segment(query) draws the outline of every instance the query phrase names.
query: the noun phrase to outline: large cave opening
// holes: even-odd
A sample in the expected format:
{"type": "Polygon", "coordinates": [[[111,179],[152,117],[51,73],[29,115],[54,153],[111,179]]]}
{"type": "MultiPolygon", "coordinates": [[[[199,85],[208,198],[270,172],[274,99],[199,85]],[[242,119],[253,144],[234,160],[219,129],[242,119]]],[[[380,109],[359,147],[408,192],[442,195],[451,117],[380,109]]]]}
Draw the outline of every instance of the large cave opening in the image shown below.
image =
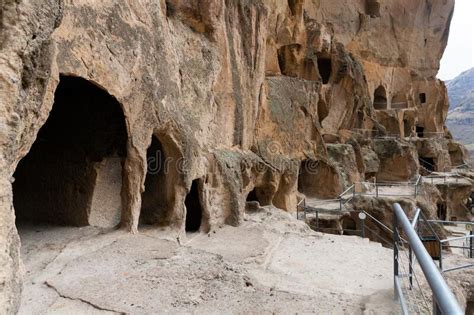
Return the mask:
{"type": "Polygon", "coordinates": [[[126,155],[127,134],[124,115],[118,101],[101,88],[82,78],[61,75],[55,94],[54,104],[48,119],[39,132],[28,154],[20,161],[14,174],[13,199],[17,223],[24,222],[31,224],[47,223],[57,225],[82,226],[86,225],[113,226],[119,223],[121,208],[122,165],[126,155]]]}
{"type": "Polygon", "coordinates": [[[186,232],[196,232],[200,230],[203,216],[203,211],[200,200],[199,191],[198,181],[197,179],[192,182],[191,188],[185,199],[186,213],[186,217],[185,228],[186,232]]]}
{"type": "Polygon", "coordinates": [[[383,110],[387,109],[387,100],[386,91],[384,87],[383,86],[379,86],[374,92],[374,101],[373,106],[374,104],[374,109],[379,110],[383,110]]]}

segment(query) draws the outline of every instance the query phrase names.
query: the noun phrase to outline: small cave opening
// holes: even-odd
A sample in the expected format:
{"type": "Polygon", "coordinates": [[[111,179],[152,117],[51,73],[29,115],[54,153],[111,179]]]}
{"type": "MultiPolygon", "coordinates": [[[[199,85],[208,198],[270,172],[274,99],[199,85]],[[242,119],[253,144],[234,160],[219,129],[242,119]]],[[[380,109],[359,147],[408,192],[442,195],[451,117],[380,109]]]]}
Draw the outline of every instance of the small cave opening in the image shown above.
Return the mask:
{"type": "Polygon", "coordinates": [[[391,102],[391,108],[394,109],[404,109],[408,108],[408,103],[405,95],[400,94],[396,94],[398,95],[393,96],[391,102]]]}
{"type": "Polygon", "coordinates": [[[166,162],[167,158],[162,144],[156,136],[152,136],[152,140],[150,146],[148,147],[146,156],[147,160],[147,171],[144,184],[145,188],[142,194],[142,202],[139,223],[145,225],[152,225],[164,223],[169,206],[167,202],[167,191],[168,193],[167,184],[167,176],[170,170],[166,162]]]}
{"type": "Polygon", "coordinates": [[[291,45],[286,45],[279,48],[277,54],[278,52],[278,62],[281,74],[287,76],[294,77],[298,77],[300,71],[299,70],[300,65],[299,64],[300,60],[301,48],[302,48],[300,44],[289,44],[291,45]]]}
{"type": "Polygon", "coordinates": [[[373,103],[374,109],[379,110],[386,110],[387,108],[387,99],[386,92],[385,88],[381,85],[374,91],[374,101],[373,103]]]}
{"type": "Polygon", "coordinates": [[[378,0],[366,0],[365,7],[365,13],[371,17],[372,18],[380,17],[381,16],[380,11],[380,4],[378,0]]]}
{"type": "Polygon", "coordinates": [[[185,228],[186,232],[196,232],[200,230],[203,216],[203,211],[200,200],[199,191],[198,179],[192,181],[191,188],[185,199],[186,213],[186,217],[185,228]]]}
{"type": "Polygon", "coordinates": [[[446,220],[447,216],[447,207],[445,203],[437,203],[437,216],[439,219],[440,220],[446,220]]]}
{"type": "Polygon", "coordinates": [[[421,104],[425,104],[426,102],[426,93],[420,93],[419,96],[419,100],[421,104]]]}
{"type": "Polygon", "coordinates": [[[342,229],[343,235],[356,235],[357,233],[357,225],[354,219],[350,217],[344,217],[342,220],[342,229]]]}
{"type": "Polygon", "coordinates": [[[419,157],[419,163],[421,167],[430,172],[434,172],[436,169],[435,162],[434,158],[430,157],[419,157]]]}
{"type": "Polygon", "coordinates": [[[274,195],[274,188],[273,188],[269,185],[267,186],[258,186],[254,187],[254,189],[248,193],[246,200],[247,203],[257,202],[261,206],[267,206],[272,204],[272,198],[274,195]]]}
{"type": "Polygon", "coordinates": [[[424,130],[425,128],[421,126],[417,125],[416,128],[416,133],[418,138],[423,138],[424,136],[424,130]]]}
{"type": "Polygon", "coordinates": [[[322,80],[323,85],[324,84],[328,84],[330,80],[332,72],[332,62],[330,57],[321,55],[317,55],[317,62],[319,74],[322,80]]]}
{"type": "Polygon", "coordinates": [[[82,226],[88,225],[105,226],[115,226],[120,222],[121,210],[122,168],[126,153],[127,134],[124,115],[121,106],[115,98],[94,84],[82,78],[69,76],[61,76],[55,94],[54,103],[48,119],[38,132],[37,138],[29,152],[19,163],[14,174],[13,193],[13,200],[17,221],[36,225],[42,223],[57,225],[82,226]]]}
{"type": "Polygon", "coordinates": [[[246,202],[259,202],[259,200],[257,196],[256,188],[255,188],[251,191],[250,191],[248,195],[247,194],[246,202]]]}

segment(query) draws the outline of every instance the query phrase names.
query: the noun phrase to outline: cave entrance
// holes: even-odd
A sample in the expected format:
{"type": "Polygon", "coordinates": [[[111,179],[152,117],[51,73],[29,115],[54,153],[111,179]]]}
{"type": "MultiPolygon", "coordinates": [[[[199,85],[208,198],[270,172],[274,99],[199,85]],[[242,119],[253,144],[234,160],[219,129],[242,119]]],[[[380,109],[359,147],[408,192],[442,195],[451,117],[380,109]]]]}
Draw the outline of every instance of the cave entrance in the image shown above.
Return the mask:
{"type": "Polygon", "coordinates": [[[272,197],[274,194],[274,190],[270,185],[268,186],[262,186],[256,187],[247,195],[246,202],[258,202],[260,206],[267,206],[272,204],[272,197]]]}
{"type": "Polygon", "coordinates": [[[380,17],[380,3],[376,0],[367,0],[365,4],[365,13],[371,17],[371,18],[380,17]]]}
{"type": "Polygon", "coordinates": [[[142,203],[140,215],[140,224],[151,225],[159,224],[165,222],[168,208],[167,197],[167,175],[169,172],[168,165],[166,165],[166,156],[162,144],[156,136],[152,136],[152,140],[147,152],[147,172],[145,180],[145,189],[142,195],[142,203]]]}
{"type": "Polygon", "coordinates": [[[419,99],[421,104],[425,104],[426,102],[426,93],[420,93],[419,95],[419,99]]]}
{"type": "Polygon", "coordinates": [[[259,202],[259,200],[257,196],[256,188],[254,188],[247,196],[246,201],[249,202],[259,202]]]}
{"type": "Polygon", "coordinates": [[[424,127],[420,126],[416,126],[416,133],[418,138],[423,138],[424,136],[424,127]]]}
{"type": "Polygon", "coordinates": [[[447,208],[445,203],[438,203],[437,206],[437,215],[440,220],[446,220],[447,216],[447,208]]]}
{"type": "Polygon", "coordinates": [[[277,54],[278,52],[278,61],[281,74],[285,76],[298,77],[300,73],[300,67],[299,62],[300,56],[302,52],[302,46],[298,44],[289,44],[291,45],[286,45],[279,48],[277,54]]]}
{"type": "Polygon", "coordinates": [[[374,101],[373,106],[374,104],[374,109],[379,110],[386,110],[387,108],[387,100],[386,91],[384,87],[382,86],[380,86],[375,90],[374,95],[374,101]]]}
{"type": "Polygon", "coordinates": [[[199,190],[198,181],[197,179],[192,182],[190,191],[186,197],[185,201],[186,211],[186,217],[185,228],[186,232],[196,232],[200,230],[202,219],[202,215],[203,213],[199,195],[199,190]]]}
{"type": "Polygon", "coordinates": [[[114,226],[120,223],[121,211],[122,165],[126,155],[126,147],[127,135],[124,115],[118,101],[108,93],[85,79],[61,75],[55,94],[54,104],[48,119],[39,132],[28,154],[20,161],[14,174],[13,199],[17,223],[65,225],[76,226],[94,225],[104,227],[114,226]]]}
{"type": "Polygon", "coordinates": [[[328,84],[330,80],[332,72],[332,62],[330,57],[321,55],[317,55],[317,60],[318,70],[322,80],[323,85],[324,84],[328,84]]]}
{"type": "Polygon", "coordinates": [[[356,235],[357,233],[357,227],[356,223],[354,219],[350,217],[344,217],[342,220],[342,227],[343,235],[356,235]]]}
{"type": "Polygon", "coordinates": [[[419,163],[421,167],[430,172],[434,172],[436,168],[434,158],[428,157],[420,157],[419,159],[419,163]]]}

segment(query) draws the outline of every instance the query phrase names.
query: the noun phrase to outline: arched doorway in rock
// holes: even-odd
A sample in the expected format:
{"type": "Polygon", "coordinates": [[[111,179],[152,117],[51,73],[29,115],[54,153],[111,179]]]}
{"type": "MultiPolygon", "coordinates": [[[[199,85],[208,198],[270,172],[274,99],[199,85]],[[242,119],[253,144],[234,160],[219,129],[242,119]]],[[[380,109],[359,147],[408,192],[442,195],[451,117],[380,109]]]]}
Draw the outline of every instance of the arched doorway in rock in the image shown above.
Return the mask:
{"type": "Polygon", "coordinates": [[[385,88],[381,85],[374,91],[374,99],[373,106],[374,104],[374,109],[379,110],[386,110],[387,108],[387,99],[386,92],[385,88]]]}
{"type": "Polygon", "coordinates": [[[200,230],[202,224],[203,218],[203,211],[199,189],[199,179],[195,179],[192,183],[191,188],[185,199],[186,212],[186,216],[185,227],[186,232],[196,232],[200,230]]]}
{"type": "Polygon", "coordinates": [[[33,224],[46,223],[50,224],[78,226],[93,225],[103,227],[111,227],[120,223],[121,213],[122,166],[126,156],[127,133],[124,114],[118,101],[104,90],[84,79],[77,77],[61,76],[55,94],[54,104],[48,119],[39,131],[37,137],[28,154],[20,161],[14,174],[13,199],[17,223],[26,222],[33,224]]]}
{"type": "Polygon", "coordinates": [[[145,179],[144,190],[142,194],[142,204],[140,213],[139,224],[142,225],[155,225],[166,224],[166,222],[170,205],[168,201],[171,191],[168,186],[167,177],[171,171],[172,164],[165,152],[162,144],[158,138],[153,135],[151,143],[147,150],[147,171],[145,179]]]}
{"type": "Polygon", "coordinates": [[[246,202],[258,202],[260,206],[267,206],[272,204],[272,196],[273,198],[275,192],[273,188],[269,186],[264,185],[262,186],[257,186],[253,188],[253,190],[248,193],[246,200],[246,202]]]}

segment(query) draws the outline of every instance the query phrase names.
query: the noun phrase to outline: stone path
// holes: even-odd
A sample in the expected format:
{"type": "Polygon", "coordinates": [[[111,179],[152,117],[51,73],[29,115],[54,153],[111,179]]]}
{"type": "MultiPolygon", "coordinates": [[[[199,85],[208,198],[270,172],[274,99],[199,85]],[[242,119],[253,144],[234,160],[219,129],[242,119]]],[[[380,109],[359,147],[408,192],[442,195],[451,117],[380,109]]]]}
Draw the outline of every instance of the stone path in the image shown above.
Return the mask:
{"type": "Polygon", "coordinates": [[[224,226],[208,234],[191,234],[179,238],[170,230],[142,229],[140,235],[132,235],[121,231],[99,230],[91,227],[79,228],[21,226],[20,231],[22,242],[22,255],[26,272],[20,314],[83,314],[129,313],[134,314],[159,313],[256,313],[260,314],[281,313],[342,313],[359,314],[372,311],[379,314],[387,314],[399,308],[392,300],[392,251],[372,242],[356,237],[319,234],[280,210],[268,207],[250,215],[240,227],[224,226]]]}

